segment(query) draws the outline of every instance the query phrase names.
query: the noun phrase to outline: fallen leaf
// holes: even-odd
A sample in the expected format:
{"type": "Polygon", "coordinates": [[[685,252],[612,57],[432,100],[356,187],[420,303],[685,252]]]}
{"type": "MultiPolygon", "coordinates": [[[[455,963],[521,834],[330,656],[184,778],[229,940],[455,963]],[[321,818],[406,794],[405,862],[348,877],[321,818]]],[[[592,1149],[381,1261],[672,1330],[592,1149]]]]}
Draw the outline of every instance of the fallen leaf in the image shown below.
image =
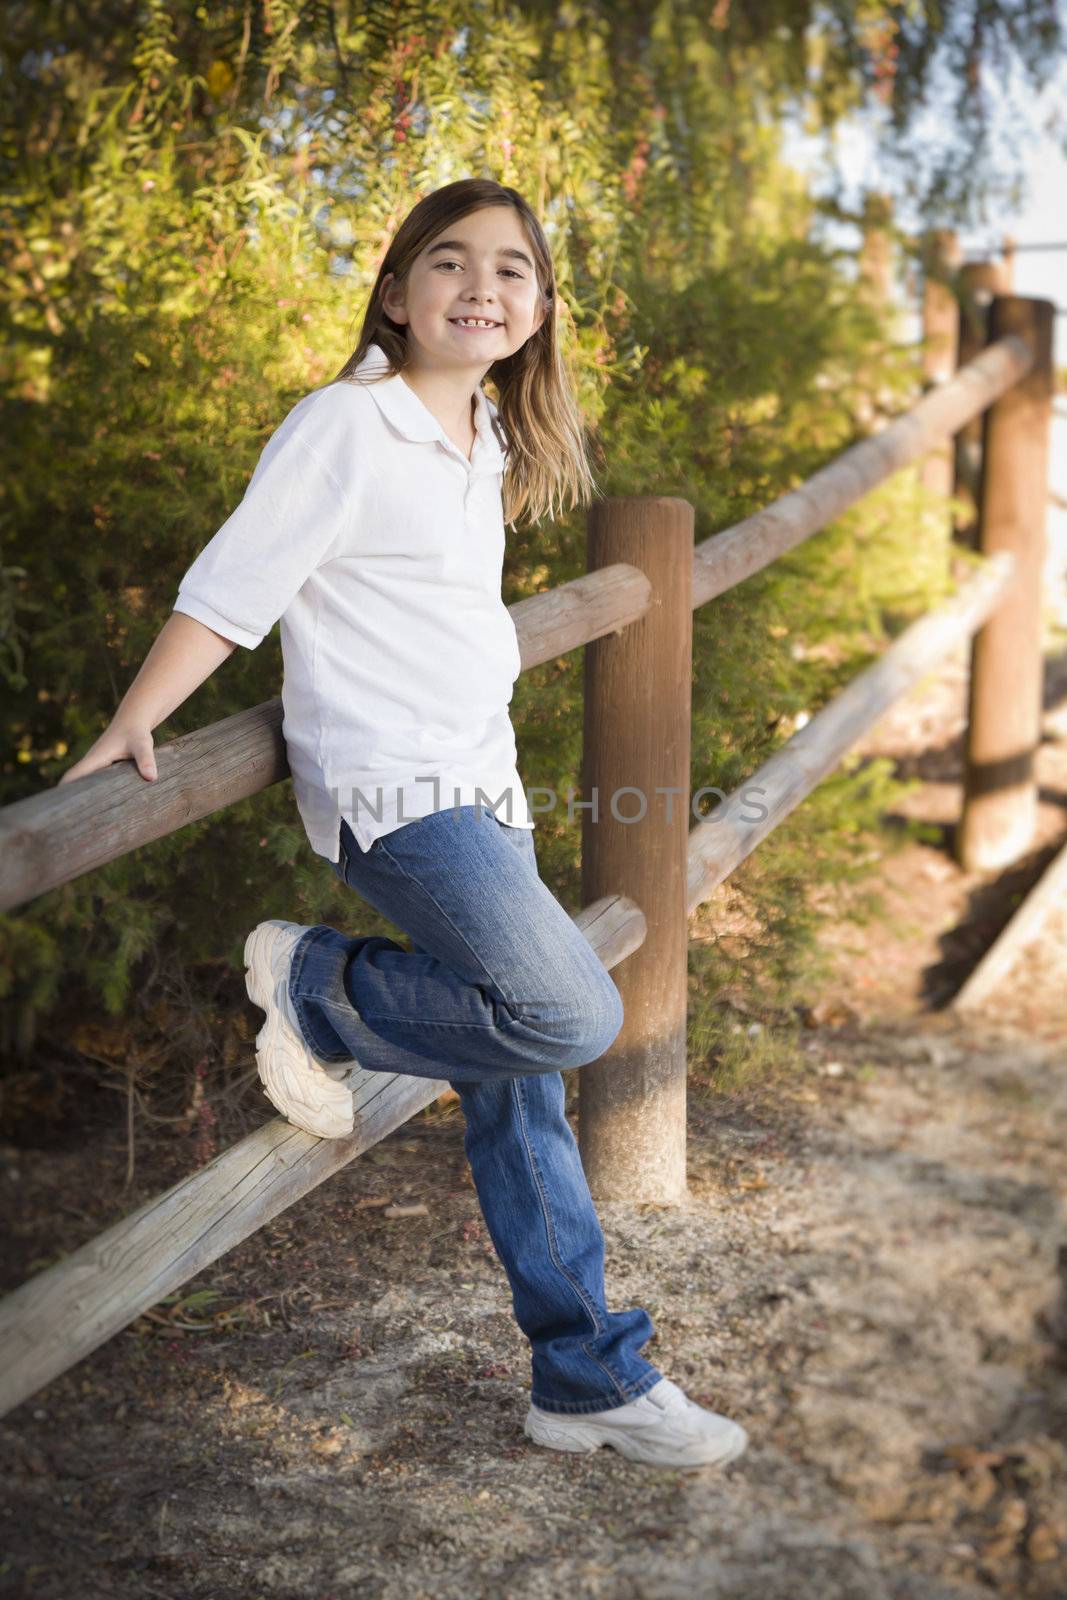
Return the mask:
{"type": "Polygon", "coordinates": [[[1028,1557],[1035,1562],[1043,1562],[1055,1559],[1059,1550],[1059,1542],[1047,1523],[1036,1523],[1027,1540],[1026,1549],[1028,1557]]]}

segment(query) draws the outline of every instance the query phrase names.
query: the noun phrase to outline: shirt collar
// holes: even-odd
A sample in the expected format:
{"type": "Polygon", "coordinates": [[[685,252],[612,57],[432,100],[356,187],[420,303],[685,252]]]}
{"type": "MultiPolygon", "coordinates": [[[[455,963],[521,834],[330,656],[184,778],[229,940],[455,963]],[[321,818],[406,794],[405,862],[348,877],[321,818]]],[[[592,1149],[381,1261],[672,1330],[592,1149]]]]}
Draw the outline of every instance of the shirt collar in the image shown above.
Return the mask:
{"type": "MultiPolygon", "coordinates": [[[[406,439],[421,442],[439,442],[458,457],[461,453],[422,400],[398,372],[365,385],[386,418],[406,439]]],[[[475,420],[476,437],[469,466],[472,473],[476,466],[480,472],[499,472],[504,467],[505,455],[493,427],[496,409],[479,384],[475,392],[475,420]]],[[[381,371],[388,371],[388,360],[381,346],[371,343],[352,376],[371,376],[381,371]]]]}

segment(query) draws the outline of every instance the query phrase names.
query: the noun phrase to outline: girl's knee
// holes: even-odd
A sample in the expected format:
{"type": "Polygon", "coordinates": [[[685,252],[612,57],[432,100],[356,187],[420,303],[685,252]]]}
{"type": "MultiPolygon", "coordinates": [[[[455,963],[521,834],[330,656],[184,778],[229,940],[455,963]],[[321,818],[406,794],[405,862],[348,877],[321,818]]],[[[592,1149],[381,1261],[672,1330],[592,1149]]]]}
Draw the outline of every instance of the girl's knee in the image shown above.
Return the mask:
{"type": "Polygon", "coordinates": [[[601,967],[600,976],[594,982],[568,986],[564,992],[542,1002],[521,1008],[523,1021],[543,1039],[554,1069],[575,1068],[599,1059],[609,1049],[621,1030],[624,1014],[622,996],[607,970],[601,967]]]}
{"type": "Polygon", "coordinates": [[[624,1019],[624,1008],[620,991],[605,968],[605,977],[603,1011],[603,1025],[605,1032],[598,1054],[602,1055],[616,1039],[621,1030],[624,1019]]]}

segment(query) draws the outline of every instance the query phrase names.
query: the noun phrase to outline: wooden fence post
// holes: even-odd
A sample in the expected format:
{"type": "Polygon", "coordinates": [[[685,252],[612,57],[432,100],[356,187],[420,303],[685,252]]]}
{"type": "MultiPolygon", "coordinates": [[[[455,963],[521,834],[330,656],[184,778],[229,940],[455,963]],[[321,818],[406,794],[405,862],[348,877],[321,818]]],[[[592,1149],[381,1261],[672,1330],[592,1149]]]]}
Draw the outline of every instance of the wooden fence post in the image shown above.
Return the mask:
{"type": "Polygon", "coordinates": [[[875,192],[864,194],[861,245],[858,266],[860,280],[869,301],[881,311],[888,309],[892,293],[893,247],[891,232],[893,216],[891,198],[887,195],[875,192]]]}
{"type": "Polygon", "coordinates": [[[639,904],[648,923],[645,941],[612,972],[625,1004],[623,1028],[605,1057],[580,1070],[579,1147],[591,1193],[597,1199],[681,1204],[686,1194],[686,1135],[688,947],[687,875],[690,816],[690,760],[694,509],[680,497],[612,497],[593,503],[588,514],[587,570],[619,562],[631,563],[648,577],[654,601],[645,616],[619,633],[594,640],[585,647],[582,803],[582,904],[619,892],[639,904]]]}
{"type": "MultiPolygon", "coordinates": [[[[893,276],[895,255],[892,202],[889,196],[874,191],[864,194],[862,219],[860,224],[862,236],[857,265],[860,297],[877,317],[883,330],[876,352],[872,352],[876,371],[881,355],[894,336],[893,276]]],[[[873,431],[879,419],[896,406],[895,398],[880,387],[873,372],[864,363],[857,371],[856,419],[867,429],[873,431]]]]}
{"type": "Polygon", "coordinates": [[[985,414],[979,494],[978,543],[983,555],[1008,549],[1017,561],[1020,573],[1012,590],[972,641],[963,807],[956,841],[955,856],[965,870],[997,870],[1015,861],[1030,846],[1035,831],[1037,799],[1033,757],[1041,737],[1043,666],[1042,594],[1053,373],[1054,305],[1043,300],[997,295],[989,309],[988,342],[1014,334],[1022,337],[1035,349],[1036,361],[1027,375],[995,401],[985,414]]]}
{"type": "MultiPolygon", "coordinates": [[[[922,302],[922,369],[925,391],[947,381],[955,370],[959,336],[959,304],[952,281],[959,267],[959,241],[952,229],[934,229],[924,238],[922,255],[923,277],[922,302]]],[[[920,467],[920,481],[927,490],[949,499],[952,494],[954,478],[954,454],[951,440],[946,440],[925,456],[920,467]]]]}
{"type": "MultiPolygon", "coordinates": [[[[965,366],[978,357],[988,341],[988,324],[989,310],[994,294],[1009,294],[1013,288],[1008,265],[1000,261],[971,261],[963,264],[959,276],[959,310],[957,367],[965,366]]],[[[977,416],[959,430],[956,436],[953,494],[970,508],[956,525],[955,534],[958,543],[974,548],[977,542],[977,500],[981,461],[983,417],[977,416]]]]}

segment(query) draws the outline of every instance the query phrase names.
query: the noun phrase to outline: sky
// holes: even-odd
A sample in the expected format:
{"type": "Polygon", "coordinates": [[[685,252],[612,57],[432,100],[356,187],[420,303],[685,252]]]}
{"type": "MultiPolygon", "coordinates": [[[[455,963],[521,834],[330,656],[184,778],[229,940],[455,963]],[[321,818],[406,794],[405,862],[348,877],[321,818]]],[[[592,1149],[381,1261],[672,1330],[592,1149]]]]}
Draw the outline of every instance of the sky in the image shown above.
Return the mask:
{"type": "MultiPolygon", "coordinates": [[[[1005,234],[1016,239],[1014,290],[1017,294],[1050,299],[1067,313],[1067,251],[1027,251],[1025,245],[1055,243],[1067,246],[1067,158],[1062,127],[1058,139],[1047,129],[1067,107],[1067,62],[1043,95],[1028,103],[1023,93],[1016,98],[1027,109],[1023,118],[996,110],[995,115],[1003,117],[1004,135],[1022,155],[1026,191],[1014,207],[997,206],[996,221],[958,229],[964,261],[997,257],[1005,234]]],[[[835,139],[833,166],[843,184],[845,201],[859,210],[865,190],[893,191],[876,158],[873,119],[860,117],[841,126],[835,139]]],[[[824,190],[819,174],[826,157],[826,144],[804,137],[792,126],[787,133],[785,156],[792,163],[811,175],[816,193],[824,190]]],[[[1056,317],[1056,360],[1059,367],[1067,366],[1067,316],[1056,317]]],[[[858,241],[857,229],[835,231],[831,224],[827,231],[840,243],[858,241]]],[[[899,211],[899,219],[906,228],[918,221],[899,211]]],[[[936,106],[931,113],[931,127],[936,137],[936,106]]]]}
{"type": "MultiPolygon", "coordinates": [[[[1025,95],[1015,97],[1023,112],[1005,115],[1000,137],[1011,142],[1027,178],[1018,204],[991,206],[996,220],[958,229],[963,260],[999,258],[1005,234],[1015,239],[1014,293],[1050,300],[1064,312],[1054,319],[1056,368],[1067,369],[1067,250],[1027,251],[1026,244],[1067,244],[1067,155],[1064,151],[1067,111],[1067,67],[1065,63],[1044,95],[1027,101],[1025,95]]],[[[1047,507],[1044,591],[1047,620],[1067,632],[1067,407],[1061,394],[1053,406],[1049,460],[1050,499],[1047,507]]],[[[832,168],[844,187],[840,197],[851,210],[860,210],[865,190],[892,192],[875,153],[873,122],[858,118],[837,130],[832,168]]],[[[809,174],[814,193],[828,192],[831,186],[825,175],[826,146],[800,135],[795,126],[786,124],[785,158],[809,174]]],[[[919,305],[908,301],[904,284],[896,284],[903,313],[901,337],[920,339],[919,305]]],[[[858,228],[826,223],[822,228],[833,243],[854,250],[859,244],[858,228]]],[[[897,219],[904,228],[917,231],[920,221],[898,208],[897,219]]],[[[939,135],[936,104],[931,113],[930,135],[935,141],[939,135]]]]}

